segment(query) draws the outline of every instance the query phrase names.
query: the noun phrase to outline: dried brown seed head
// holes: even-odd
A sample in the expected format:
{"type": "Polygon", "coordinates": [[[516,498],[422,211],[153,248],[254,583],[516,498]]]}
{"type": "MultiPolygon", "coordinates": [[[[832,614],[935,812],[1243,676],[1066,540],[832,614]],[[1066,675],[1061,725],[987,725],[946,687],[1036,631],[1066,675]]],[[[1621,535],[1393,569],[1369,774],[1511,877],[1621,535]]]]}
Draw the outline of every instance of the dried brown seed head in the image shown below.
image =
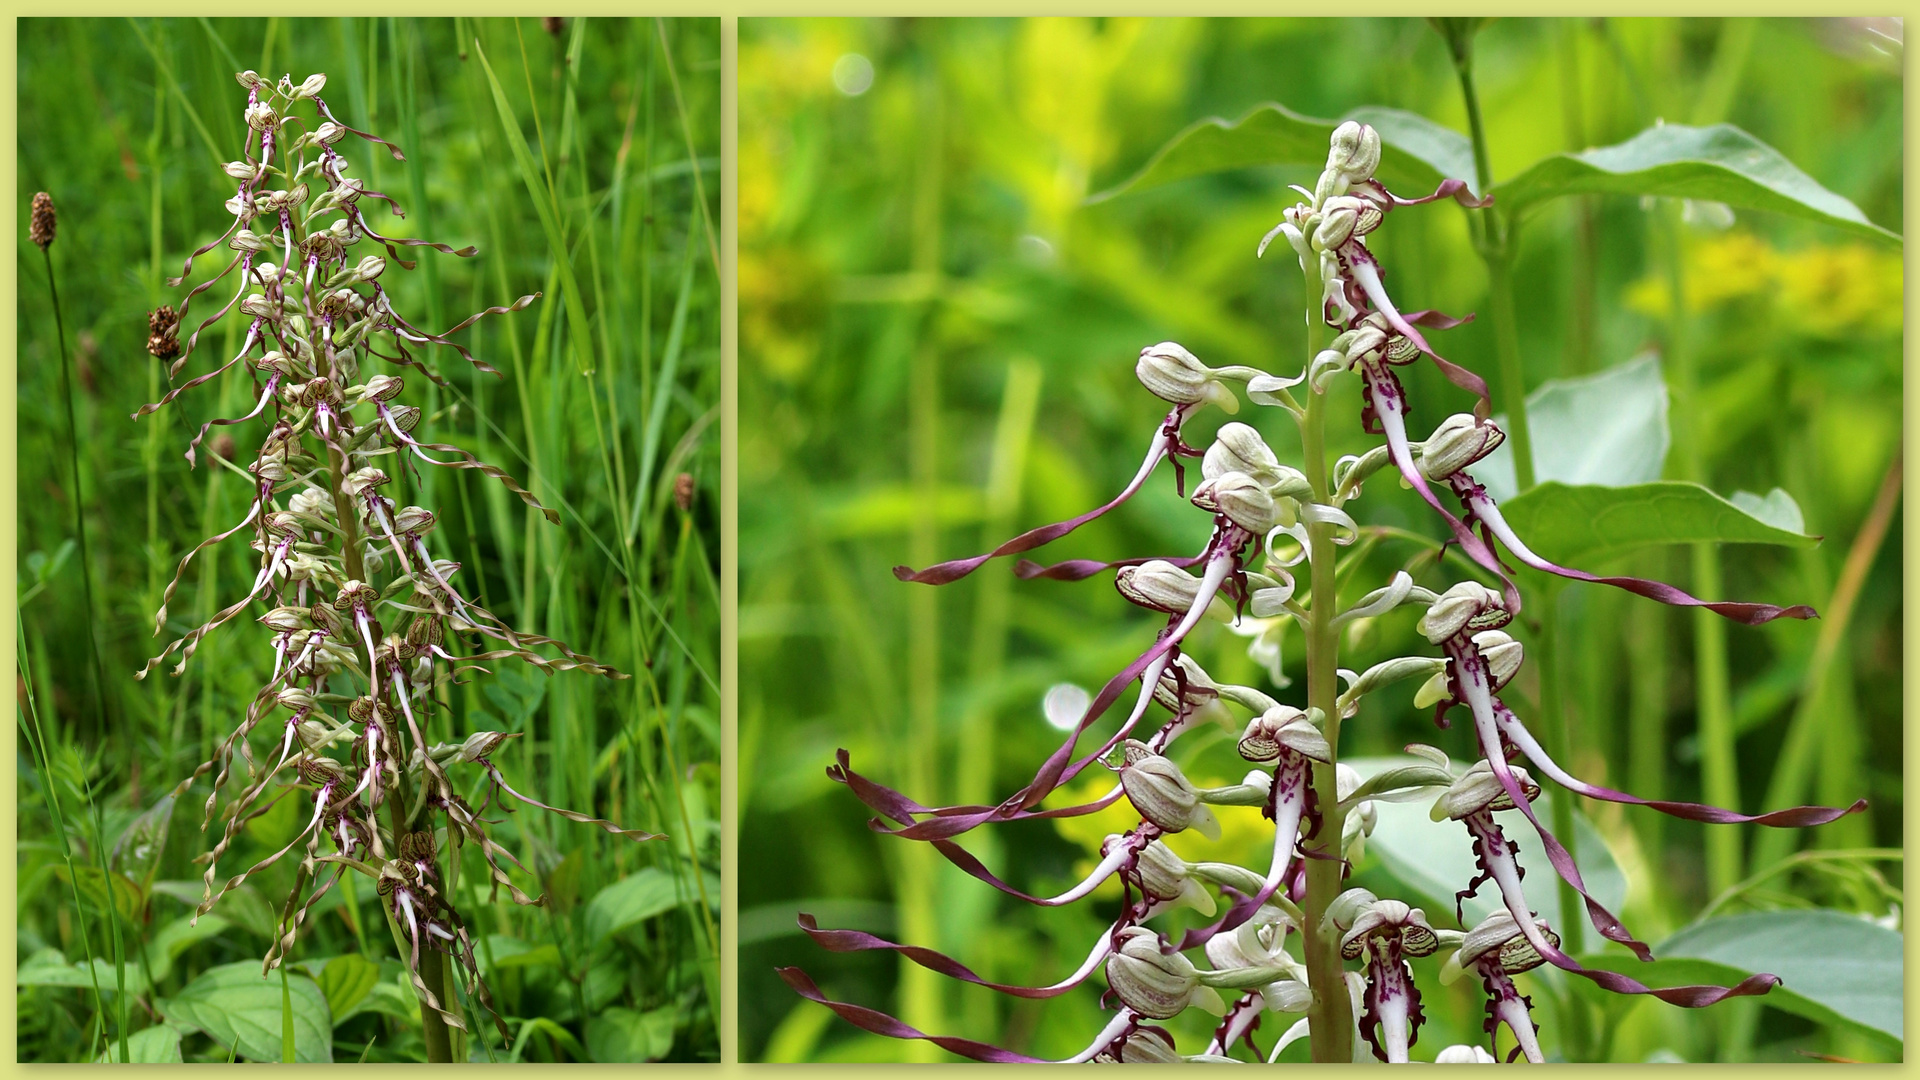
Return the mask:
{"type": "Polygon", "coordinates": [[[49,194],[45,192],[38,192],[33,196],[29,230],[30,240],[45,251],[55,239],[57,217],[53,202],[49,194]]]}

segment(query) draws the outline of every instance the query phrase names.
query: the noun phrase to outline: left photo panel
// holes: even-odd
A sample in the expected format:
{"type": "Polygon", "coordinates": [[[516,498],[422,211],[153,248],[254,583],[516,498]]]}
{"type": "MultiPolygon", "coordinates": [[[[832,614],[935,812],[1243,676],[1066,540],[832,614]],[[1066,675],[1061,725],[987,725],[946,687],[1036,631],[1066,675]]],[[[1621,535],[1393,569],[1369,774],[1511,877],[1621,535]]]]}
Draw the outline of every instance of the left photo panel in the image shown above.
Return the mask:
{"type": "Polygon", "coordinates": [[[23,1062],[695,1062],[720,1060],[720,266],[721,28],[719,19],[20,19],[18,25],[18,448],[17,1059],[23,1062]]]}

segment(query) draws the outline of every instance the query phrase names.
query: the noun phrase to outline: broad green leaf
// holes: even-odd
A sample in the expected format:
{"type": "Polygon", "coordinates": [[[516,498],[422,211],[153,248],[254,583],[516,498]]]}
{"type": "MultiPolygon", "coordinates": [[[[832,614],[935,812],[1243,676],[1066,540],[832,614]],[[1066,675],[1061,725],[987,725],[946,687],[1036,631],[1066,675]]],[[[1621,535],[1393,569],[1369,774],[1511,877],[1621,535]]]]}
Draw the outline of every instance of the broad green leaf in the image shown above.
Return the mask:
{"type": "Polygon", "coordinates": [[[1653,949],[1658,963],[1650,966],[1616,955],[1581,959],[1585,963],[1624,971],[1647,983],[1661,986],[1704,981],[1727,985],[1751,973],[1772,973],[1784,981],[1763,999],[1769,1004],[1823,1023],[1896,1040],[1903,1039],[1903,936],[1899,932],[1842,911],[1814,909],[1744,913],[1715,919],[1682,930],[1653,949]]]}
{"type": "Polygon", "coordinates": [[[1539,161],[1519,175],[1495,186],[1496,203],[1510,214],[1557,196],[1576,194],[1612,194],[1658,196],[1716,201],[1736,208],[1769,211],[1818,221],[1853,233],[1901,242],[1900,235],[1872,223],[1854,203],[1822,186],[1771,147],[1733,125],[1720,124],[1702,128],[1671,124],[1647,129],[1624,143],[1574,154],[1557,154],[1539,161]]]}
{"type": "MultiPolygon", "coordinates": [[[[183,1062],[180,1044],[182,1033],[171,1025],[159,1024],[132,1034],[127,1040],[128,1061],[138,1064],[154,1063],[175,1064],[183,1062]]],[[[94,1060],[98,1063],[121,1063],[118,1041],[110,1041],[106,1050],[94,1060]]]]}
{"type": "Polygon", "coordinates": [[[586,1043],[593,1061],[603,1063],[633,1063],[657,1060],[667,1054],[672,1048],[677,1009],[672,1005],[642,1013],[619,1007],[608,1009],[592,1018],[586,1026],[586,1043]]]}
{"type": "MultiPolygon", "coordinates": [[[[686,875],[678,879],[657,867],[647,867],[628,877],[607,886],[594,896],[586,910],[586,924],[590,940],[598,942],[626,927],[670,910],[682,904],[698,903],[699,897],[695,884],[686,875]]],[[[719,895],[717,878],[708,872],[706,884],[708,900],[717,902],[719,895]]]]}
{"type": "MultiPolygon", "coordinates": [[[[204,1032],[223,1047],[237,1050],[240,1056],[254,1061],[277,1062],[281,1059],[282,1021],[282,993],[278,976],[263,976],[259,961],[247,960],[208,969],[175,996],[161,1001],[161,1011],[170,1022],[204,1032]]],[[[306,975],[288,975],[297,1063],[332,1062],[331,1018],[326,995],[315,981],[306,975]]]]}
{"type": "Polygon", "coordinates": [[[488,943],[492,957],[492,966],[497,968],[551,966],[558,967],[563,962],[558,949],[552,942],[536,946],[522,940],[505,935],[490,935],[488,943]]]}
{"type": "Polygon", "coordinates": [[[161,927],[146,944],[148,966],[155,981],[163,981],[170,972],[173,962],[179,955],[198,942],[222,935],[232,925],[219,915],[210,914],[197,919],[197,926],[190,917],[177,918],[161,927]]]}
{"type": "Polygon", "coordinates": [[[1778,487],[1772,489],[1764,496],[1737,489],[1730,497],[1729,501],[1751,516],[1777,528],[1794,533],[1805,533],[1804,516],[1798,504],[1788,492],[1778,487]]]}
{"type": "Polygon", "coordinates": [[[61,883],[76,882],[82,896],[103,918],[107,910],[110,880],[112,902],[121,919],[128,923],[138,922],[145,899],[140,886],[120,872],[113,873],[110,878],[94,865],[76,863],[70,868],[64,864],[56,864],[53,869],[55,876],[61,883]]]}
{"type": "MultiPolygon", "coordinates": [[[[58,949],[48,948],[34,953],[19,965],[16,972],[16,986],[51,986],[92,989],[96,978],[102,993],[115,993],[117,984],[114,966],[105,957],[92,960],[93,971],[89,971],[86,965],[69,963],[58,949]]],[[[125,967],[125,981],[127,992],[137,995],[146,992],[146,979],[136,964],[125,967]]]]}
{"type": "MultiPolygon", "coordinates": [[[[1088,200],[1092,203],[1194,176],[1248,167],[1279,165],[1323,166],[1327,158],[1330,138],[1340,121],[1303,116],[1279,104],[1269,103],[1255,108],[1236,121],[1208,117],[1189,126],[1160,148],[1136,175],[1088,200]]],[[[1473,185],[1474,170],[1471,146],[1466,137],[1416,114],[1395,109],[1374,107],[1352,110],[1344,118],[1368,123],[1381,133],[1383,147],[1378,176],[1388,184],[1433,189],[1445,178],[1459,178],[1473,185]]]]}
{"type": "MultiPolygon", "coordinates": [[[[1392,876],[1419,895],[1404,897],[1410,904],[1424,899],[1427,916],[1438,925],[1452,921],[1456,893],[1478,874],[1472,841],[1463,824],[1449,820],[1434,823],[1429,816],[1430,798],[1403,803],[1375,802],[1378,824],[1366,843],[1362,866],[1377,859],[1392,876]]],[[[1576,859],[1591,895],[1609,909],[1617,911],[1626,894],[1626,880],[1600,835],[1582,815],[1575,814],[1576,859]]],[[[1505,811],[1495,816],[1509,837],[1520,845],[1522,862],[1530,871],[1522,881],[1529,905],[1537,912],[1557,913],[1556,875],[1544,856],[1530,823],[1517,811],[1505,811]]],[[[1496,887],[1484,882],[1476,893],[1462,904],[1466,927],[1470,927],[1503,905],[1496,887]]],[[[1366,778],[1397,768],[1434,766],[1415,757],[1354,758],[1346,761],[1366,778]]],[[[1546,792],[1533,805],[1542,822],[1550,825],[1552,800],[1558,792],[1546,792]]],[[[1455,773],[1465,772],[1465,764],[1456,763],[1455,773]]]]}
{"type": "Polygon", "coordinates": [[[1502,514],[1522,540],[1538,554],[1557,563],[1585,568],[1645,546],[1694,542],[1771,544],[1803,548],[1815,545],[1819,538],[1785,531],[1755,517],[1700,485],[1678,481],[1663,481],[1622,487],[1578,486],[1547,482],[1501,505],[1502,514]]]}
{"type": "Polygon", "coordinates": [[[362,1010],[362,1006],[380,980],[380,972],[376,964],[355,953],[332,957],[322,968],[316,980],[326,999],[335,1027],[362,1010]]]}
{"type": "MultiPolygon", "coordinates": [[[[277,914],[250,882],[227,893],[220,899],[214,913],[233,926],[271,940],[276,934],[277,914]]],[[[197,908],[204,894],[204,884],[200,881],[162,880],[153,882],[152,893],[169,896],[190,908],[197,908]]],[[[329,906],[324,898],[316,910],[329,906]]]]}
{"type": "MultiPolygon", "coordinates": [[[[1625,486],[1660,479],[1669,447],[1668,396],[1657,356],[1645,355],[1587,377],[1546,381],[1528,395],[1527,404],[1536,482],[1556,481],[1577,485],[1625,486]]],[[[1503,507],[1517,494],[1511,442],[1505,442],[1472,468],[1473,475],[1503,507]]],[[[1504,415],[1493,418],[1505,430],[1511,430],[1504,415]]]]}

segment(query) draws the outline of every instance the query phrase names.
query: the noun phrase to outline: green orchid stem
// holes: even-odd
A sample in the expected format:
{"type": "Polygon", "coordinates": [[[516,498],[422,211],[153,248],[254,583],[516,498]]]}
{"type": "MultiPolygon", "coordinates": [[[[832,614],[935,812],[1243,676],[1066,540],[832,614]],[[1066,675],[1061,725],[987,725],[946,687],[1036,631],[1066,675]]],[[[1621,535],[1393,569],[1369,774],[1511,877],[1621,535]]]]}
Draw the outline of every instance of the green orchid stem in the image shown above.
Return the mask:
{"type": "Polygon", "coordinates": [[[1513,296],[1509,247],[1513,231],[1498,226],[1496,209],[1488,207],[1484,212],[1488,233],[1500,232],[1504,234],[1498,250],[1491,248],[1482,249],[1489,273],[1490,302],[1498,366],[1498,395],[1507,419],[1506,431],[1513,453],[1517,490],[1523,493],[1535,485],[1536,479],[1527,410],[1524,375],[1518,337],[1517,316],[1513,296]]]}
{"type": "MultiPolygon", "coordinates": [[[[1305,956],[1314,998],[1308,1014],[1312,1057],[1315,1062],[1346,1063],[1352,1061],[1354,1021],[1339,946],[1339,932],[1324,920],[1328,908],[1342,890],[1341,840],[1345,815],[1337,796],[1337,763],[1340,729],[1338,663],[1339,629],[1332,624],[1337,610],[1336,556],[1331,522],[1308,525],[1311,606],[1306,626],[1309,704],[1322,712],[1332,761],[1313,766],[1312,785],[1323,817],[1316,849],[1306,852],[1306,897],[1305,956]]],[[[1310,386],[1301,431],[1305,470],[1317,502],[1329,501],[1325,438],[1326,394],[1310,386]]],[[[1305,281],[1308,312],[1306,357],[1317,355],[1325,332],[1317,308],[1322,286],[1316,265],[1307,271],[1305,281]]]]}
{"type": "MultiPolygon", "coordinates": [[[[1512,447],[1518,491],[1524,492],[1534,486],[1535,478],[1530,431],[1526,411],[1526,395],[1511,277],[1517,222],[1504,216],[1498,205],[1490,205],[1481,212],[1477,246],[1489,272],[1489,295],[1499,373],[1498,394],[1507,418],[1507,436],[1512,447]]],[[[1466,20],[1443,20],[1441,31],[1449,46],[1468,115],[1477,193],[1485,197],[1493,186],[1488,144],[1472,74],[1471,27],[1455,25],[1466,20]]]]}
{"type": "MultiPolygon", "coordinates": [[[[1557,760],[1571,764],[1573,756],[1572,731],[1567,719],[1564,661],[1568,651],[1561,611],[1564,586],[1551,586],[1540,600],[1541,630],[1539,641],[1539,730],[1550,752],[1557,760]]],[[[1569,984],[1565,992],[1559,1035],[1565,1046],[1565,1057],[1571,1061],[1595,1061],[1591,1019],[1582,993],[1569,984]]],[[[1585,910],[1578,893],[1565,880],[1556,878],[1557,922],[1566,952],[1577,955],[1584,952],[1585,910]]],[[[1578,835],[1576,831],[1573,793],[1563,789],[1555,793],[1550,810],[1554,831],[1571,859],[1578,860],[1578,835]]]]}
{"type": "MultiPolygon", "coordinates": [[[[1703,793],[1708,804],[1730,807],[1742,805],[1731,703],[1726,623],[1712,613],[1698,608],[1693,611],[1696,682],[1697,739],[1701,757],[1703,793]]],[[[1699,376],[1697,358],[1688,338],[1679,202],[1668,200],[1658,215],[1670,309],[1666,361],[1674,415],[1680,419],[1674,434],[1682,478],[1704,484],[1708,479],[1700,435],[1691,419],[1698,415],[1699,376]]],[[[1717,895],[1743,878],[1743,827],[1729,824],[1706,830],[1708,888],[1717,895]]],[[[1692,589],[1699,596],[1718,597],[1724,594],[1718,546],[1700,542],[1691,546],[1692,589]]]]}

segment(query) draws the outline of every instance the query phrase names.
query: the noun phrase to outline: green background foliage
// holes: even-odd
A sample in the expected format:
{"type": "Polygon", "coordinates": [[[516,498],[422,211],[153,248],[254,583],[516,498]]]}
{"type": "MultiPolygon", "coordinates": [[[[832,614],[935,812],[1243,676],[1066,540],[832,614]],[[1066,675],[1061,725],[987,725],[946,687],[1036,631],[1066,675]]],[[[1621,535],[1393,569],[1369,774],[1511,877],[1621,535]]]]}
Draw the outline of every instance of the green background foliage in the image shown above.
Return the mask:
{"type": "MultiPolygon", "coordinates": [[[[719,20],[437,20],[21,20],[19,37],[20,517],[22,640],[51,769],[22,749],[19,774],[19,1059],[80,1061],[103,1053],[87,961],[95,956],[115,1059],[123,1022],[134,1059],[226,1059],[419,1060],[419,1016],[370,887],[322,900],[293,956],[294,1042],[282,1048],[283,986],[257,976],[294,864],[285,859],[188,928],[199,893],[202,785],[173,805],[162,797],[233,729],[272,661],[266,631],[245,617],[215,633],[181,679],[129,677],[158,646],[233,598],[258,568],[242,537],[202,554],[186,575],[164,639],[151,636],[160,592],[184,552],[245,513],[247,484],[206,457],[190,472],[180,453],[200,421],[245,413],[257,393],[239,368],[135,424],[128,414],[165,392],[164,366],[144,353],[146,311],[183,293],[164,286],[187,252],[219,234],[234,185],[218,168],[242,150],[240,69],[330,77],[324,94],[341,120],[402,145],[406,163],[351,137],[341,148],[368,186],[394,195],[409,216],[370,215],[382,231],[480,247],[476,259],[424,254],[419,271],[385,275],[397,310],[433,330],[528,292],[545,294],[527,311],[478,323],[461,340],[505,378],[475,374],[448,349],[426,357],[451,385],[410,387],[427,440],[458,444],[512,473],[562,516],[554,526],[478,473],[428,469],[400,494],[439,513],[434,554],[460,561],[465,588],[514,626],[559,638],[635,676],[621,683],[505,665],[456,687],[429,732],[438,741],[489,728],[522,732],[498,763],[530,795],[672,837],[642,846],[526,808],[498,818],[497,837],[530,868],[521,886],[551,898],[544,909],[493,902],[474,856],[458,880],[485,974],[517,1040],[491,1053],[528,1060],[716,1060],[718,757],[719,20]],[[60,364],[41,253],[24,236],[25,208],[33,191],[50,191],[61,214],[52,254],[74,362],[79,462],[106,685],[94,686],[72,513],[60,364]],[[130,1009],[117,1002],[108,903],[118,911],[130,1009]],[[690,511],[672,497],[680,473],[693,479],[690,511]],[[501,85],[497,101],[474,47],[476,37],[501,85]]],[[[257,859],[300,829],[296,798],[251,824],[223,867],[257,859]]],[[[209,330],[183,379],[238,351],[235,319],[209,330]]],[[[230,430],[243,466],[263,426],[230,430]]]]}
{"type": "MultiPolygon", "coordinates": [[[[1166,142],[1205,116],[1236,120],[1269,101],[1311,118],[1391,106],[1465,133],[1467,113],[1443,39],[1419,20],[743,20],[740,58],[741,577],[740,822],[742,1060],[932,1060],[944,1052],[869,1035],[794,997],[771,969],[799,963],[834,997],[887,1010],[916,1026],[1055,1057],[1077,1052],[1101,1025],[1093,986],[1049,1002],[1021,1002],[943,980],[885,954],[828,954],[796,931],[794,912],[948,952],[991,980],[1044,985],[1076,965],[1115,901],[1042,911],[997,895],[918,846],[872,835],[866,808],[822,773],[842,746],[859,770],[929,805],[996,801],[1021,785],[1059,738],[1038,705],[1055,682],[1097,687],[1145,645],[1157,624],[1099,584],[1017,583],[1002,565],[940,590],[895,582],[888,568],[958,557],[1104,502],[1131,474],[1163,408],[1131,374],[1141,347],[1173,338],[1213,365],[1250,364],[1290,376],[1302,365],[1301,282],[1284,247],[1255,262],[1254,245],[1321,162],[1215,171],[1088,203],[1142,171],[1166,142]]],[[[1728,690],[1708,703],[1729,740],[1739,810],[1870,797],[1870,811],[1797,836],[1732,830],[1735,879],[1709,866],[1707,827],[1615,805],[1583,805],[1582,853],[1625,882],[1624,919],[1657,953],[1670,934],[1694,977],[1820,958],[1782,956],[1780,926],[1687,928],[1704,914],[1764,920],[1815,907],[1880,919],[1897,939],[1901,805],[1901,515],[1876,539],[1871,508],[1897,476],[1901,439],[1901,252],[1879,232],[1785,215],[1593,193],[1535,203],[1526,216],[1513,273],[1526,387],[1597,374],[1657,352],[1671,388],[1676,450],[1648,480],[1694,479],[1777,526],[1792,506],[1819,546],[1731,546],[1719,553],[1726,597],[1820,607],[1825,621],[1726,628],[1724,660],[1702,659],[1692,616],[1598,586],[1528,583],[1530,666],[1508,696],[1529,723],[1565,732],[1560,759],[1579,775],[1651,797],[1702,799],[1702,681],[1728,690]]],[[[1892,234],[1903,232],[1900,71],[1861,25],[1841,20],[1495,20],[1475,40],[1475,68],[1497,187],[1554,155],[1623,143],[1656,123],[1739,126],[1892,234]]],[[[1830,1000],[1732,1003],[1701,1014],[1587,991],[1529,975],[1549,1054],[1607,1060],[1899,1060],[1898,1028],[1830,1000]]],[[[1486,267],[1471,245],[1466,212],[1448,204],[1398,211],[1373,242],[1400,306],[1482,316],[1435,339],[1445,355],[1496,380],[1486,267]]],[[[1103,834],[1133,823],[1119,814],[975,831],[965,845],[1016,887],[1043,894],[1079,879],[1103,834]]],[[[1386,476],[1353,508],[1370,534],[1343,556],[1346,599],[1405,567],[1437,589],[1460,575],[1433,565],[1431,512],[1386,476]]],[[[1193,553],[1209,527],[1160,474],[1127,507],[1046,550],[1046,560],[1193,553]]],[[[1390,755],[1417,738],[1470,758],[1465,733],[1436,731],[1405,685],[1370,697],[1347,729],[1343,755],[1390,755]]],[[[1420,972],[1430,1020],[1421,1049],[1480,1040],[1480,1003],[1420,972]]],[[[1407,613],[1357,623],[1342,654],[1345,667],[1428,650],[1407,613]]],[[[1175,838],[1182,855],[1263,862],[1258,812],[1222,810],[1222,841],[1175,838]]],[[[1470,400],[1423,364],[1405,369],[1416,439],[1470,400]]],[[[1183,740],[1177,760],[1199,784],[1233,782],[1246,770],[1224,732],[1183,740]]],[[[1422,853],[1394,851],[1384,823],[1355,881],[1452,914],[1394,871],[1422,853]]],[[[1685,548],[1632,545],[1587,570],[1694,581],[1685,548]]],[[[1241,639],[1213,626],[1192,650],[1217,678],[1266,685],[1241,639]]],[[[1281,635],[1287,701],[1302,701],[1299,637],[1281,635]]],[[[1298,443],[1276,418],[1242,411],[1289,461],[1298,443]]],[[[1875,975],[1856,942],[1824,956],[1833,969],[1875,975]]],[[[1373,446],[1356,423],[1335,421],[1332,454],[1373,446]]],[[[1334,388],[1334,416],[1358,418],[1357,379],[1334,388]]],[[[1211,410],[1188,427],[1202,447],[1223,416],[1211,410]]],[[[1536,420],[1536,445],[1582,436],[1536,420]]],[[[1569,944],[1605,961],[1591,930],[1569,944]]]]}

